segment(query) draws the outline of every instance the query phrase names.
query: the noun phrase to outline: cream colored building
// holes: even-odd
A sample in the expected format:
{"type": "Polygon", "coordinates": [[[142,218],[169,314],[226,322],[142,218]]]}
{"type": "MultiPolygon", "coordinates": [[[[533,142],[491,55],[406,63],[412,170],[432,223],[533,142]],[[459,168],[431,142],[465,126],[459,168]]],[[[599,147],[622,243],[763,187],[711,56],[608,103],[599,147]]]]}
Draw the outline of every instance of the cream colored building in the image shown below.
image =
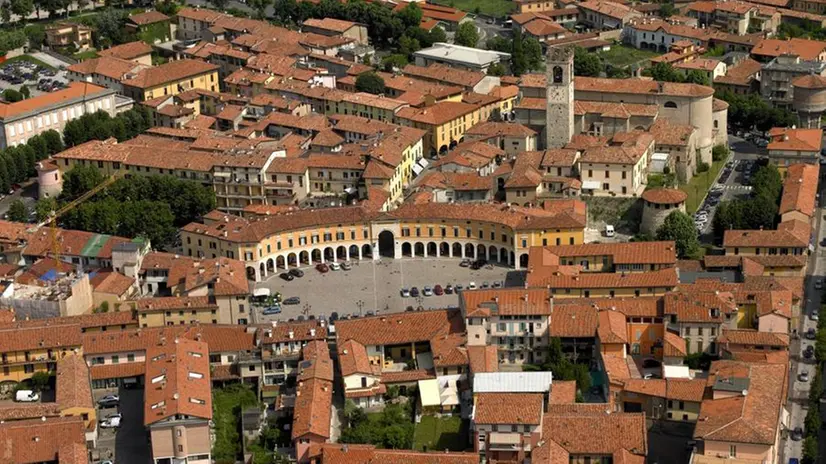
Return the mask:
{"type": "Polygon", "coordinates": [[[67,88],[51,93],[47,93],[15,103],[0,103],[0,148],[24,144],[33,136],[49,130],[54,130],[61,133],[68,122],[85,114],[103,110],[111,116],[115,115],[115,90],[110,89],[87,83],[71,83],[67,88]]]}

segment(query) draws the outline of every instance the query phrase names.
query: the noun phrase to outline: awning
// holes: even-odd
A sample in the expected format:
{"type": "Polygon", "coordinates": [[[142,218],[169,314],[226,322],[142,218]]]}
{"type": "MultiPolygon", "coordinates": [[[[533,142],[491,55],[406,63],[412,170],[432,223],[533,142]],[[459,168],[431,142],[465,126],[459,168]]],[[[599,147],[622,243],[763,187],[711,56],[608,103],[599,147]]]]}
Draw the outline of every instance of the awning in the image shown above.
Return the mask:
{"type": "Polygon", "coordinates": [[[601,185],[599,181],[584,181],[582,184],[582,189],[585,190],[593,190],[600,189],[601,185]]]}
{"type": "Polygon", "coordinates": [[[423,167],[418,164],[414,164],[412,167],[412,170],[414,174],[418,176],[424,169],[423,167]]]}
{"type": "Polygon", "coordinates": [[[438,380],[435,379],[419,380],[418,385],[421,402],[423,407],[441,406],[441,401],[438,380]]]}

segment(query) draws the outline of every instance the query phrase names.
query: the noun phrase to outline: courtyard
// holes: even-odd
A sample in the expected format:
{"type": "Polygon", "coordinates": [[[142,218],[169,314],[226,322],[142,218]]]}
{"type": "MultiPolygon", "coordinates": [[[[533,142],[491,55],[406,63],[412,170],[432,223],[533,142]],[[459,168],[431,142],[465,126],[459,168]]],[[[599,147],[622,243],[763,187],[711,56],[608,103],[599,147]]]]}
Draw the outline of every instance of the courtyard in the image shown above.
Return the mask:
{"type": "Polygon", "coordinates": [[[421,291],[427,286],[434,287],[437,283],[443,287],[449,284],[467,286],[472,282],[479,286],[486,282],[491,286],[497,281],[506,286],[523,285],[523,273],[504,266],[496,265],[489,269],[484,267],[478,270],[460,267],[460,258],[423,258],[397,259],[383,258],[375,261],[370,260],[354,261],[351,271],[332,271],[322,274],[312,267],[303,267],[304,277],[288,282],[275,275],[256,285],[256,289],[267,288],[271,293],[280,292],[284,298],[300,297],[300,305],[282,305],[282,313],[272,316],[264,316],[259,312],[254,320],[259,321],[296,319],[300,316],[330,316],[334,311],[339,315],[366,315],[369,310],[379,314],[404,311],[407,307],[441,308],[458,307],[458,298],[456,294],[436,296],[402,297],[400,289],[416,287],[421,291]]]}

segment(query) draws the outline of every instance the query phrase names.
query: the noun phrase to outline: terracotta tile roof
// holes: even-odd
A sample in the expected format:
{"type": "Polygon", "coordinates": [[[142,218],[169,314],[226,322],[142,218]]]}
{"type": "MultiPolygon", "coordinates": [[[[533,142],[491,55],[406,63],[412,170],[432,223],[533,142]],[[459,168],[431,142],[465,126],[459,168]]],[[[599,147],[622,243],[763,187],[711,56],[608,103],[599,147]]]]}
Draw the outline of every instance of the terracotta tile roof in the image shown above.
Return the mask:
{"type": "Polygon", "coordinates": [[[143,13],[131,14],[127,20],[139,26],[151,24],[163,21],[169,20],[170,18],[164,14],[155,10],[151,10],[143,13]]]}
{"type": "Polygon", "coordinates": [[[666,398],[670,400],[688,401],[695,402],[701,402],[704,396],[706,384],[705,379],[667,379],[666,398]]]}
{"type": "Polygon", "coordinates": [[[724,329],[720,337],[718,337],[718,343],[726,345],[742,345],[753,346],[760,345],[770,347],[775,347],[788,348],[789,344],[789,338],[788,334],[783,333],[763,332],[755,330],[744,329],[734,330],[728,330],[724,329]]]}
{"type": "MultiPolygon", "coordinates": [[[[468,15],[464,11],[451,7],[427,3],[422,3],[420,7],[422,11],[423,18],[430,18],[435,20],[453,23],[459,23],[468,15]]],[[[395,6],[394,11],[398,12],[403,9],[408,4],[404,3],[400,3],[395,6]]]]}
{"type": "Polygon", "coordinates": [[[453,85],[457,85],[472,89],[487,76],[484,73],[457,69],[445,65],[437,64],[433,64],[427,67],[423,67],[410,64],[403,68],[403,74],[429,80],[442,82],[453,85]]]}
{"type": "Polygon", "coordinates": [[[668,204],[672,205],[681,203],[685,201],[687,197],[686,193],[678,189],[662,188],[652,188],[654,189],[649,189],[643,192],[642,197],[647,202],[658,204],[668,204]]]}
{"type": "Polygon", "coordinates": [[[678,335],[666,330],[663,339],[663,357],[685,357],[687,353],[686,341],[678,335]]]}
{"type": "Polygon", "coordinates": [[[567,29],[550,19],[537,18],[530,21],[522,26],[525,31],[530,35],[537,37],[543,37],[551,35],[563,34],[567,33],[567,29]]]}
{"type": "MultiPolygon", "coordinates": [[[[55,403],[40,403],[28,404],[13,403],[0,406],[0,421],[7,422],[28,419],[39,419],[42,417],[59,417],[61,412],[60,404],[55,403]]],[[[1,455],[0,462],[4,462],[1,455]]]]}
{"type": "Polygon", "coordinates": [[[822,145],[822,141],[823,129],[805,129],[783,128],[772,128],[768,134],[771,140],[768,146],[768,150],[805,151],[809,151],[820,152],[822,145]]]}
{"type": "Polygon", "coordinates": [[[431,310],[432,311],[398,313],[350,320],[339,321],[336,325],[337,338],[343,342],[351,339],[359,342],[366,346],[383,345],[389,345],[419,341],[428,341],[438,335],[446,333],[459,332],[464,332],[464,323],[460,312],[456,310],[431,310]]]}
{"type": "Polygon", "coordinates": [[[580,159],[581,163],[624,164],[636,164],[648,153],[654,148],[654,140],[653,136],[647,133],[638,133],[634,134],[626,133],[619,133],[614,136],[614,140],[617,141],[619,135],[622,139],[629,136],[630,140],[625,140],[619,145],[598,146],[586,148],[584,153],[580,159]]]}
{"type": "MultiPolygon", "coordinates": [[[[639,456],[645,456],[647,452],[647,432],[644,414],[607,412],[600,410],[583,414],[579,408],[573,408],[563,412],[548,412],[543,419],[543,428],[542,435],[548,441],[554,441],[572,455],[601,455],[612,454],[623,449],[639,456]]],[[[532,453],[532,462],[549,463],[548,450],[546,446],[536,446],[532,453]]]]}
{"type": "Polygon", "coordinates": [[[222,257],[189,263],[174,260],[173,267],[169,269],[168,282],[169,287],[178,287],[184,293],[204,288],[210,284],[212,285],[212,294],[216,296],[249,295],[250,288],[243,262],[236,260],[222,257]]]}
{"type": "Polygon", "coordinates": [[[196,260],[192,258],[171,253],[152,251],[144,256],[141,267],[141,271],[145,272],[149,270],[168,270],[172,268],[176,261],[180,260],[181,261],[190,264],[194,263],[196,260]]]}
{"type": "Polygon", "coordinates": [[[322,19],[313,19],[315,18],[308,19],[303,22],[303,26],[308,27],[342,33],[357,25],[358,24],[350,21],[341,20],[326,17],[322,19]]]}
{"type": "Polygon", "coordinates": [[[799,88],[814,89],[822,89],[826,88],[826,77],[818,75],[812,74],[807,74],[798,77],[792,80],[792,85],[799,88]]]}
{"type": "Polygon", "coordinates": [[[715,292],[688,292],[681,288],[681,292],[664,295],[664,313],[668,315],[676,315],[679,322],[722,322],[725,314],[735,313],[737,309],[736,303],[731,293],[723,291],[715,292]]]}
{"type": "Polygon", "coordinates": [[[341,375],[345,377],[356,373],[374,375],[380,375],[380,367],[371,365],[367,353],[366,348],[360,343],[351,339],[341,344],[338,350],[341,375]]]}
{"type": "Polygon", "coordinates": [[[113,93],[113,91],[90,83],[82,82],[70,82],[67,88],[50,93],[46,93],[14,103],[0,103],[0,121],[7,121],[12,120],[17,116],[34,112],[49,107],[58,106],[64,106],[72,102],[76,103],[82,101],[86,101],[99,96],[113,93]]]}
{"type": "Polygon", "coordinates": [[[220,67],[200,60],[183,59],[170,62],[157,66],[140,70],[134,77],[121,81],[124,86],[134,87],[145,89],[176,82],[211,72],[216,72],[220,67]]]}
{"type": "Polygon", "coordinates": [[[598,311],[594,306],[585,304],[562,304],[554,306],[549,327],[549,336],[568,338],[591,338],[596,336],[597,328],[599,325],[599,315],[598,311]]]}
{"type": "Polygon", "coordinates": [[[549,402],[551,404],[571,404],[575,403],[577,390],[576,381],[567,381],[557,380],[552,383],[551,388],[549,402]]]}
{"type": "Polygon", "coordinates": [[[817,165],[803,164],[795,164],[788,167],[786,171],[786,179],[784,180],[779,212],[782,215],[789,212],[797,211],[809,217],[813,217],[816,206],[817,187],[819,174],[819,169],[817,165]]]}
{"type": "Polygon", "coordinates": [[[111,271],[99,271],[89,280],[95,292],[102,293],[106,293],[120,296],[125,294],[135,286],[135,280],[117,272],[111,271]]]}
{"type": "Polygon", "coordinates": [[[779,39],[770,39],[766,38],[757,43],[751,51],[751,54],[755,56],[776,57],[783,55],[798,55],[802,60],[813,61],[819,61],[819,57],[826,49],[826,42],[797,38],[793,38],[785,40],[779,39]]]}
{"type": "Polygon", "coordinates": [[[713,385],[716,379],[723,379],[731,377],[747,377],[749,381],[748,394],[732,396],[718,399],[707,399],[702,402],[698,420],[695,427],[694,437],[702,440],[767,445],[774,445],[776,441],[781,411],[785,402],[786,390],[787,366],[778,364],[752,364],[733,361],[715,361],[711,367],[707,385],[713,385]]]}
{"type": "Polygon", "coordinates": [[[56,324],[51,325],[35,326],[20,326],[13,324],[0,327],[0,353],[8,353],[12,352],[49,349],[63,351],[68,351],[81,346],[82,342],[82,336],[79,324],[73,323],[56,324]]]}
{"type": "Polygon", "coordinates": [[[385,384],[402,383],[407,383],[422,380],[435,379],[436,377],[435,371],[431,369],[418,369],[414,370],[410,370],[394,372],[383,372],[381,375],[381,382],[385,384]]]}
{"type": "Polygon", "coordinates": [[[602,344],[624,344],[628,342],[628,338],[625,315],[616,311],[608,310],[599,312],[599,323],[597,329],[597,334],[602,344]]]}
{"type": "Polygon", "coordinates": [[[132,60],[139,57],[153,53],[152,52],[152,47],[144,42],[142,41],[135,41],[111,47],[111,48],[97,52],[99,56],[109,56],[126,60],[132,60]]]}
{"type": "Polygon", "coordinates": [[[320,370],[314,369],[299,379],[296,394],[292,427],[292,436],[293,440],[309,435],[314,435],[326,438],[330,438],[330,429],[332,402],[332,367],[328,349],[325,342],[318,341],[322,344],[304,351],[303,357],[305,361],[311,361],[312,364],[319,363],[329,367],[329,375],[323,375],[320,370]],[[312,356],[308,360],[308,354],[312,356]],[[316,372],[322,375],[316,376],[316,372]]]}
{"type": "Polygon", "coordinates": [[[136,69],[140,69],[140,65],[132,61],[122,59],[109,56],[103,56],[98,58],[89,59],[70,66],[67,68],[69,72],[73,72],[83,75],[89,75],[98,74],[119,81],[126,75],[136,69]]]}
{"type": "Polygon", "coordinates": [[[471,104],[461,102],[449,101],[442,101],[425,108],[418,108],[408,107],[402,108],[395,114],[399,118],[412,121],[423,124],[437,125],[441,125],[467,115],[477,110],[478,106],[471,104]]]}
{"type": "Polygon", "coordinates": [[[137,377],[145,374],[145,364],[140,362],[133,362],[131,363],[125,363],[102,365],[95,365],[90,367],[90,372],[92,380],[106,380],[111,379],[137,377]]]}
{"type": "Polygon", "coordinates": [[[674,287],[679,283],[675,268],[668,268],[655,271],[622,274],[606,273],[596,273],[576,272],[570,275],[556,274],[552,272],[538,273],[534,267],[533,271],[529,269],[527,278],[529,287],[547,287],[553,289],[567,289],[628,288],[669,288],[674,287]]]}
{"type": "Polygon", "coordinates": [[[624,382],[623,390],[632,393],[648,396],[653,396],[662,398],[666,397],[666,379],[629,379],[624,382]]]}
{"type": "Polygon", "coordinates": [[[549,316],[553,312],[550,301],[550,296],[547,290],[543,288],[528,289],[520,288],[502,288],[498,289],[488,289],[466,290],[460,293],[460,302],[468,313],[480,308],[488,309],[491,314],[502,316],[525,315],[540,315],[549,316]]]}
{"type": "Polygon", "coordinates": [[[13,463],[64,462],[61,452],[74,456],[73,444],[85,445],[85,433],[83,419],[79,416],[68,416],[64,417],[48,418],[44,421],[39,419],[16,421],[0,424],[0,462],[13,463]]]}
{"type": "Polygon", "coordinates": [[[781,223],[777,230],[726,230],[724,234],[723,247],[793,247],[804,248],[808,247],[810,229],[808,225],[796,220],[781,223]],[[788,224],[782,229],[779,227],[788,224]]]}
{"type": "Polygon", "coordinates": [[[465,452],[421,452],[409,450],[391,450],[377,449],[372,445],[364,445],[323,443],[323,444],[312,444],[309,455],[311,459],[316,459],[317,464],[449,464],[477,464],[479,460],[479,453],[465,452]]]}
{"type": "Polygon", "coordinates": [[[576,258],[594,256],[607,256],[614,265],[623,264],[634,264],[639,263],[648,264],[671,265],[676,264],[676,258],[675,245],[673,241],[656,241],[651,242],[605,243],[596,243],[576,245],[566,245],[539,247],[535,248],[562,258],[571,258],[576,265],[576,258]]]}
{"type": "Polygon", "coordinates": [[[86,408],[93,409],[94,407],[91,390],[90,377],[89,369],[82,355],[78,354],[70,354],[60,359],[57,363],[56,370],[56,401],[62,409],[77,408],[86,408]]]}
{"type": "Polygon", "coordinates": [[[713,95],[713,88],[695,84],[658,82],[644,79],[614,79],[577,76],[574,83],[576,92],[598,92],[624,94],[639,94],[665,95],[691,97],[705,97],[713,95]]]}
{"type": "Polygon", "coordinates": [[[574,105],[574,111],[576,115],[595,114],[599,114],[605,117],[613,118],[628,119],[633,116],[652,117],[656,117],[658,113],[658,106],[653,104],[642,104],[618,102],[607,102],[593,101],[575,100],[574,105]]]}
{"type": "Polygon", "coordinates": [[[278,322],[261,325],[261,344],[268,344],[288,342],[292,340],[298,342],[304,342],[312,340],[322,340],[326,339],[328,333],[326,325],[322,325],[319,321],[314,321],[278,322]]]}
{"type": "Polygon", "coordinates": [[[134,301],[135,309],[139,312],[149,312],[173,310],[183,310],[206,309],[213,308],[217,310],[219,306],[214,302],[210,302],[208,296],[200,296],[196,297],[163,297],[143,298],[134,301]]]}
{"type": "Polygon", "coordinates": [[[730,355],[732,360],[751,363],[762,363],[788,365],[790,352],[784,350],[780,351],[764,351],[742,350],[727,350],[728,355],[730,355]]]}
{"type": "Polygon", "coordinates": [[[761,70],[761,64],[751,58],[747,58],[733,66],[728,67],[725,75],[716,77],[714,83],[745,86],[750,84],[761,70]]]}
{"type": "Polygon", "coordinates": [[[465,132],[466,135],[476,135],[485,137],[502,136],[528,137],[537,135],[536,131],[522,124],[514,123],[488,121],[476,124],[465,132]]]}
{"type": "Polygon", "coordinates": [[[633,17],[640,16],[640,14],[629,7],[616,2],[597,0],[589,0],[576,5],[582,10],[593,11],[593,12],[611,17],[620,20],[624,20],[633,17]]]}
{"type": "Polygon", "coordinates": [[[631,378],[630,369],[625,358],[614,356],[603,356],[603,364],[608,378],[610,382],[622,381],[631,378]]]}
{"type": "Polygon", "coordinates": [[[474,424],[529,425],[536,425],[541,424],[543,408],[543,394],[539,393],[476,393],[474,397],[473,420],[474,424]]]}
{"type": "Polygon", "coordinates": [[[179,338],[164,343],[149,346],[146,351],[145,375],[146,379],[144,406],[144,424],[148,426],[170,417],[180,414],[208,420],[212,418],[212,403],[208,343],[179,338]]]}
{"type": "Polygon", "coordinates": [[[460,333],[440,334],[430,340],[430,344],[432,352],[434,367],[439,368],[459,366],[467,366],[469,362],[468,353],[465,346],[466,338],[466,333],[460,333]]]}
{"type": "Polygon", "coordinates": [[[473,373],[498,372],[498,360],[497,347],[493,345],[486,345],[484,346],[468,346],[467,348],[470,370],[473,373]]]}
{"type": "Polygon", "coordinates": [[[328,345],[326,340],[315,339],[308,342],[302,347],[301,351],[302,363],[299,365],[300,371],[297,378],[300,383],[311,379],[322,380],[332,382],[334,378],[333,364],[331,359],[328,345]]]}
{"type": "Polygon", "coordinates": [[[664,145],[672,146],[687,147],[691,142],[691,136],[697,131],[691,124],[675,124],[667,119],[658,119],[649,129],[648,133],[653,136],[658,149],[664,145]]]}

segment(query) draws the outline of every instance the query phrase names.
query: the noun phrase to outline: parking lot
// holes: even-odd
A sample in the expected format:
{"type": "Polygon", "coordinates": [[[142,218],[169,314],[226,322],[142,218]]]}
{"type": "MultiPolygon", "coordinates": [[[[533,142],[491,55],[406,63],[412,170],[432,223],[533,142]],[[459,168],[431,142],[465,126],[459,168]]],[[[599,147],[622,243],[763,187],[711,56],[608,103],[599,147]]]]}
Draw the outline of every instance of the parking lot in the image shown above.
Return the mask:
{"type": "Polygon", "coordinates": [[[102,397],[108,394],[117,394],[121,398],[118,407],[98,408],[98,421],[104,420],[108,415],[115,413],[123,414],[119,428],[105,428],[99,427],[99,436],[96,449],[98,461],[111,460],[118,464],[145,464],[151,461],[150,456],[149,439],[143,423],[143,417],[144,393],[142,389],[129,389],[122,388],[116,389],[96,390],[94,395],[96,402],[102,397]]]}
{"type": "Polygon", "coordinates": [[[339,316],[365,314],[369,311],[375,311],[379,313],[404,311],[408,306],[430,308],[445,308],[449,306],[458,306],[457,294],[437,296],[401,297],[402,288],[418,287],[421,293],[425,286],[460,284],[466,287],[472,282],[479,286],[486,282],[491,286],[497,281],[507,286],[520,285],[523,281],[523,273],[506,267],[494,266],[490,269],[484,268],[476,270],[459,266],[460,259],[382,259],[378,261],[355,261],[350,271],[339,270],[321,273],[313,268],[303,268],[304,277],[288,282],[275,275],[256,285],[256,288],[268,288],[272,294],[279,291],[284,298],[299,297],[301,303],[293,305],[282,305],[282,311],[279,315],[264,316],[258,307],[257,321],[296,319],[302,317],[324,315],[328,317],[335,311],[339,316]]]}
{"type": "Polygon", "coordinates": [[[69,84],[64,70],[46,68],[38,65],[30,61],[22,60],[18,60],[10,63],[0,65],[0,90],[10,89],[19,90],[24,85],[28,88],[31,96],[37,96],[44,93],[53,92],[64,88],[69,84]]]}
{"type": "Polygon", "coordinates": [[[711,240],[713,217],[720,202],[732,200],[749,196],[752,189],[750,184],[751,178],[761,166],[759,159],[753,154],[746,156],[735,153],[720,172],[719,176],[709,191],[703,203],[695,213],[694,217],[698,232],[701,237],[705,236],[709,241],[711,240]]]}

